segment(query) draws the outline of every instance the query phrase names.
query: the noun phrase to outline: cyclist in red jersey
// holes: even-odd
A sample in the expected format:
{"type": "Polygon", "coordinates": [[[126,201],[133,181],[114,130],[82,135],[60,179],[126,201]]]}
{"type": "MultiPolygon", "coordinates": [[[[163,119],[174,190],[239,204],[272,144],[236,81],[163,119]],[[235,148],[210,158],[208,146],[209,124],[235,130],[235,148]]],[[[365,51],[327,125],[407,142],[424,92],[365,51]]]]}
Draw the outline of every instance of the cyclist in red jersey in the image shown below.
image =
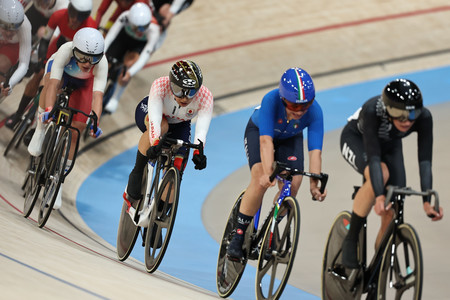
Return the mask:
{"type": "Polygon", "coordinates": [[[101,28],[107,33],[111,27],[120,15],[122,13],[130,9],[133,4],[140,2],[148,4],[148,0],[102,0],[102,1],[96,13],[95,20],[98,28],[100,28],[101,21],[103,16],[113,2],[117,2],[117,7],[109,18],[106,24],[101,28]]]}

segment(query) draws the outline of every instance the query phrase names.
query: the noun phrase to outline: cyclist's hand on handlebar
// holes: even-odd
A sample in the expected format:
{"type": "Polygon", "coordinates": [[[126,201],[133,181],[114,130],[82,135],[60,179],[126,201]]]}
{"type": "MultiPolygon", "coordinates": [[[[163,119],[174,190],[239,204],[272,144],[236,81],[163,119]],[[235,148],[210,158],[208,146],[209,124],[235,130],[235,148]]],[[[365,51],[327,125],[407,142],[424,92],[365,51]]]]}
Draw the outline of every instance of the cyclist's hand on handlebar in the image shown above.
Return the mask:
{"type": "Polygon", "coordinates": [[[382,215],[386,214],[386,211],[388,211],[391,209],[392,205],[392,203],[389,203],[389,204],[386,208],[384,204],[386,199],[385,195],[381,195],[377,197],[376,198],[374,208],[376,214],[381,216],[382,215]]]}
{"type": "Polygon", "coordinates": [[[437,221],[442,219],[443,217],[443,208],[441,207],[439,207],[439,212],[435,212],[437,211],[433,208],[435,207],[431,205],[430,202],[424,202],[423,206],[424,210],[428,217],[429,217],[433,220],[431,221],[437,221]]]}
{"type": "Polygon", "coordinates": [[[323,194],[320,192],[320,188],[317,186],[313,187],[311,187],[310,192],[314,199],[321,202],[324,201],[327,194],[327,190],[325,190],[323,194]]]}
{"type": "Polygon", "coordinates": [[[3,84],[5,83],[1,82],[1,94],[6,97],[6,96],[10,95],[12,91],[10,87],[11,86],[9,86],[5,88],[4,88],[3,84]]]}
{"type": "Polygon", "coordinates": [[[195,165],[195,169],[200,170],[206,168],[207,163],[207,159],[205,155],[204,154],[200,154],[198,150],[195,150],[193,154],[193,156],[192,160],[195,165]]]}
{"type": "Polygon", "coordinates": [[[270,181],[270,174],[265,174],[261,176],[259,181],[260,185],[264,187],[264,188],[268,188],[275,185],[277,181],[277,180],[270,181]]]}
{"type": "Polygon", "coordinates": [[[101,136],[102,134],[103,133],[101,128],[97,126],[97,130],[95,133],[94,130],[93,125],[91,125],[90,128],[90,134],[93,138],[97,138],[101,136]]]}
{"type": "Polygon", "coordinates": [[[41,122],[45,124],[49,122],[53,119],[54,116],[50,114],[53,108],[54,107],[47,107],[44,112],[39,114],[39,118],[41,122]]]}

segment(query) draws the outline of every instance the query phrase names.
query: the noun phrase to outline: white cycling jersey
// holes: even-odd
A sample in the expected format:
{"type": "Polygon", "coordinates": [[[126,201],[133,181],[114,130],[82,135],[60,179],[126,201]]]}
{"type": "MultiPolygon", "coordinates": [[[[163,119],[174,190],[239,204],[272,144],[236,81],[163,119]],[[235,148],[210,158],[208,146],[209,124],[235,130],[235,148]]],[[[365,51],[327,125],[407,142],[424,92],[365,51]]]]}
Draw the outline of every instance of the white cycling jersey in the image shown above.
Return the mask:
{"type": "Polygon", "coordinates": [[[25,76],[28,69],[30,58],[31,48],[31,25],[27,17],[24,15],[24,20],[20,27],[11,39],[9,39],[0,33],[0,44],[14,44],[19,43],[20,45],[18,66],[16,70],[10,78],[9,84],[11,89],[25,76]]]}
{"type": "Polygon", "coordinates": [[[195,134],[193,142],[198,145],[200,139],[205,144],[207,134],[212,117],[213,111],[213,96],[209,89],[203,85],[194,97],[191,103],[185,107],[180,107],[176,101],[169,85],[170,81],[168,76],[161,77],[154,81],[151,87],[148,100],[149,134],[151,144],[153,145],[154,141],[160,137],[161,133],[161,123],[163,115],[170,124],[178,123],[191,120],[198,115],[196,125],[195,134]]]}
{"type": "Polygon", "coordinates": [[[73,57],[72,46],[73,42],[67,42],[60,47],[57,52],[53,54],[50,58],[48,63],[53,60],[52,65],[50,78],[55,79],[62,80],[63,71],[75,78],[84,79],[94,76],[93,87],[93,91],[99,91],[104,92],[107,80],[108,64],[107,60],[105,56],[103,56],[99,63],[95,65],[91,71],[87,73],[81,71],[76,62],[75,58],[73,57]]]}
{"type": "Polygon", "coordinates": [[[139,58],[128,70],[128,71],[132,77],[141,70],[145,65],[149,59],[154,50],[160,35],[160,27],[158,24],[151,22],[150,26],[142,33],[137,33],[131,30],[131,25],[128,16],[130,11],[124,11],[119,17],[110,29],[107,34],[105,38],[105,54],[110,46],[116,38],[122,29],[125,28],[126,33],[133,37],[134,39],[138,40],[147,41],[146,45],[140,54],[139,58]]]}

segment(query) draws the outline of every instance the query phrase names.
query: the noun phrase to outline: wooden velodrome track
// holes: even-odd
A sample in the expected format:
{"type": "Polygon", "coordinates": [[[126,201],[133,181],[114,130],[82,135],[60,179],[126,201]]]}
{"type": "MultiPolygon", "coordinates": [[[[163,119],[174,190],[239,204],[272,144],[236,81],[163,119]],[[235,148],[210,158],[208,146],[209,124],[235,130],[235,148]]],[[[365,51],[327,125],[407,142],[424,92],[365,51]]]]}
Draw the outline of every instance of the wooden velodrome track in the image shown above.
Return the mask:
{"type": "MultiPolygon", "coordinates": [[[[218,1],[196,0],[192,7],[174,19],[165,42],[152,58],[148,67],[135,77],[122,98],[119,109],[115,114],[103,118],[101,125],[108,139],[80,156],[76,167],[64,185],[63,208],[52,215],[45,229],[39,229],[33,220],[24,219],[21,215],[23,204],[20,190],[28,155],[23,147],[6,159],[0,157],[0,299],[62,299],[101,298],[122,299],[142,296],[153,299],[167,296],[171,299],[206,299],[218,297],[212,292],[203,290],[160,272],[148,276],[140,262],[129,260],[124,264],[117,261],[114,247],[106,243],[87,227],[77,213],[74,202],[77,190],[89,173],[112,157],[136,145],[139,135],[137,130],[125,130],[134,120],[135,105],[148,91],[151,82],[158,77],[166,75],[172,63],[179,58],[190,58],[201,65],[205,78],[204,84],[215,94],[215,115],[256,105],[268,90],[275,87],[283,71],[290,66],[300,66],[312,73],[317,91],[402,73],[450,65],[450,8],[447,1],[422,1],[416,0],[318,1],[218,1]]],[[[343,209],[351,209],[350,193],[352,184],[359,184],[360,178],[339,156],[338,130],[326,134],[323,158],[323,170],[331,174],[326,202],[320,204],[302,200],[302,227],[299,250],[289,283],[313,294],[320,296],[320,268],[326,237],[334,216],[343,209]]],[[[424,256],[425,276],[423,299],[448,299],[450,272],[448,253],[450,227],[448,217],[437,223],[431,223],[424,215],[420,205],[409,205],[406,217],[419,232],[424,256]]],[[[248,171],[245,166],[217,187],[205,203],[203,223],[214,239],[219,240],[231,203],[248,181],[248,171]]],[[[435,118],[434,185],[445,208],[450,192],[445,180],[450,168],[447,150],[449,146],[448,136],[450,104],[430,106],[435,118]]],[[[405,140],[408,177],[410,186],[419,186],[418,181],[414,137],[405,140]]],[[[14,111],[24,87],[25,80],[0,107],[0,121],[14,111]]],[[[5,128],[0,128],[0,149],[2,153],[12,133],[5,128]]],[[[373,213],[369,219],[369,234],[373,235],[378,222],[373,213]]],[[[304,185],[298,198],[309,199],[304,185]]]]}

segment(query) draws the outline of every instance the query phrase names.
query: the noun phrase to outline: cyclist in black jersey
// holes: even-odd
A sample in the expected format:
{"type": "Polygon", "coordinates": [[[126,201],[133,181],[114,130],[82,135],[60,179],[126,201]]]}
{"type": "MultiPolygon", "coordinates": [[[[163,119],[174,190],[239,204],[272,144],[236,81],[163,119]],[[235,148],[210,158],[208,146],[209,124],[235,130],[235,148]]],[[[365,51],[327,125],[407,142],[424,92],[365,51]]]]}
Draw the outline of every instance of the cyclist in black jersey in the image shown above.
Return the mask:
{"type": "MultiPolygon", "coordinates": [[[[393,216],[392,209],[384,207],[385,197],[385,185],[393,185],[402,187],[406,185],[406,178],[402,145],[402,139],[413,132],[417,132],[418,146],[418,154],[421,188],[423,192],[432,188],[432,174],[433,122],[431,112],[423,106],[422,94],[416,84],[406,79],[397,79],[387,84],[381,95],[371,98],[353,115],[349,118],[347,124],[342,131],[340,144],[342,155],[352,167],[364,176],[364,183],[355,195],[351,220],[350,229],[343,243],[343,264],[349,268],[358,268],[357,251],[357,242],[359,233],[372,206],[377,214],[381,216],[381,226],[376,239],[375,247],[377,247],[393,216]]],[[[435,211],[428,197],[424,197],[423,206],[425,212],[434,222],[443,218],[443,210],[435,211]]]]}

